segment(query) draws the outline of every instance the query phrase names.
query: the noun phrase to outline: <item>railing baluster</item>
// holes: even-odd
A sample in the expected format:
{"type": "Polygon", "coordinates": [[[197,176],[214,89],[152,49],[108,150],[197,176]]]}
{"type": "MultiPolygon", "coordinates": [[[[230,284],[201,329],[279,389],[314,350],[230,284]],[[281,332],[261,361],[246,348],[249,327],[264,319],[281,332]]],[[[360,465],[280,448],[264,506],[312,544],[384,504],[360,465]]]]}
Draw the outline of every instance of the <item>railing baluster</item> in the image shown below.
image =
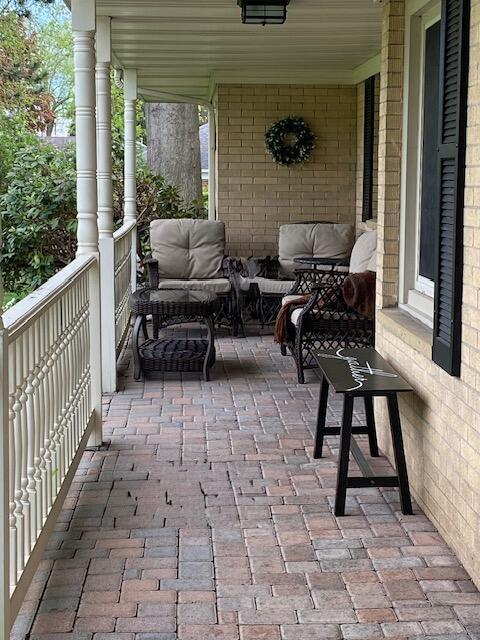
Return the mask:
{"type": "Polygon", "coordinates": [[[60,305],[58,301],[54,306],[53,329],[54,340],[53,371],[53,393],[52,402],[54,410],[53,446],[54,455],[53,462],[54,463],[52,473],[53,477],[52,488],[52,500],[56,498],[60,484],[60,469],[61,465],[60,458],[60,434],[61,414],[63,403],[61,380],[59,369],[59,358],[61,350],[61,345],[60,305]]]}
{"type": "Polygon", "coordinates": [[[46,467],[46,513],[50,511],[52,505],[53,459],[53,438],[54,414],[53,391],[53,368],[54,364],[53,355],[54,348],[53,325],[53,319],[54,311],[51,307],[47,313],[47,325],[46,329],[48,342],[48,356],[45,381],[45,402],[47,409],[47,417],[45,431],[45,447],[46,451],[45,455],[46,467]]]}
{"type": "Polygon", "coordinates": [[[18,566],[18,534],[16,513],[15,486],[16,477],[15,440],[15,401],[16,360],[14,346],[13,344],[8,350],[9,384],[9,520],[10,568],[10,584],[15,584],[17,578],[18,566]]]}
{"type": "Polygon", "coordinates": [[[6,476],[4,502],[7,506],[4,545],[8,548],[5,554],[10,590],[10,612],[5,604],[1,610],[6,613],[8,627],[13,621],[35,568],[29,565],[35,560],[31,553],[37,543],[45,544],[53,525],[52,509],[73,463],[79,461],[79,445],[85,442],[93,429],[95,410],[91,386],[90,353],[91,274],[97,267],[94,256],[81,256],[33,294],[3,314],[5,328],[1,336],[8,364],[8,376],[4,389],[7,423],[8,461],[4,465],[6,476]]]}
{"type": "Polygon", "coordinates": [[[21,498],[23,514],[24,540],[24,563],[30,554],[30,506],[28,498],[27,486],[28,482],[27,472],[28,460],[28,436],[27,413],[26,407],[27,405],[27,396],[26,392],[28,372],[28,341],[25,333],[21,336],[22,350],[21,348],[22,358],[21,389],[20,401],[21,405],[21,437],[22,441],[21,462],[21,498]]]}
{"type": "Polygon", "coordinates": [[[130,222],[120,229],[114,234],[114,259],[115,281],[115,338],[117,349],[119,349],[129,325],[130,316],[129,307],[129,300],[132,289],[132,252],[136,250],[133,246],[135,239],[135,234],[136,226],[130,222]]]}
{"type": "Polygon", "coordinates": [[[34,356],[34,375],[32,383],[33,387],[33,407],[34,439],[34,467],[33,478],[36,498],[33,537],[33,541],[35,542],[42,525],[42,494],[40,466],[40,449],[42,440],[43,420],[40,411],[40,403],[41,395],[39,388],[41,383],[40,379],[42,359],[41,320],[33,326],[34,356]]]}
{"type": "Polygon", "coordinates": [[[38,390],[36,394],[36,399],[38,403],[36,418],[36,423],[38,431],[38,450],[39,456],[36,476],[38,489],[39,510],[37,523],[39,532],[42,527],[47,513],[46,502],[45,465],[45,432],[46,416],[45,393],[45,378],[48,346],[45,331],[46,320],[43,316],[38,323],[38,329],[39,357],[41,361],[39,366],[38,381],[38,390]]]}
{"type": "Polygon", "coordinates": [[[21,383],[22,364],[21,351],[21,337],[11,346],[14,350],[15,364],[15,387],[13,411],[14,411],[14,444],[15,492],[14,496],[15,500],[15,513],[17,532],[17,572],[23,571],[25,558],[24,550],[25,546],[24,539],[24,527],[23,506],[21,501],[22,495],[21,481],[22,463],[22,440],[21,411],[22,407],[20,399],[22,394],[21,383]]]}
{"type": "Polygon", "coordinates": [[[26,554],[28,558],[36,538],[36,496],[34,476],[35,440],[34,399],[34,388],[33,383],[35,376],[35,370],[34,327],[30,327],[24,335],[25,343],[25,358],[27,375],[25,391],[26,399],[26,435],[27,439],[26,446],[27,459],[26,472],[26,500],[28,505],[29,521],[29,526],[26,533],[27,537],[26,554]]]}

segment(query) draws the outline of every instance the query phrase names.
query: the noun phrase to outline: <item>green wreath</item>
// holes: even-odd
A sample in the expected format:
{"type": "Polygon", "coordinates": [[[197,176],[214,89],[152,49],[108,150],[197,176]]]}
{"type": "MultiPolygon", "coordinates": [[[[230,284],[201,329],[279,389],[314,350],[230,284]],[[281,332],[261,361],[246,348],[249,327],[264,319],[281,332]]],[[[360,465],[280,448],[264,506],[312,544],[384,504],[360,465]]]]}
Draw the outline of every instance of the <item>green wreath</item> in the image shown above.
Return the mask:
{"type": "Polygon", "coordinates": [[[302,117],[298,117],[290,116],[275,123],[269,128],[265,135],[266,145],[267,149],[275,161],[279,164],[287,166],[294,164],[303,163],[307,161],[315,146],[315,141],[316,137],[312,132],[302,117]]]}

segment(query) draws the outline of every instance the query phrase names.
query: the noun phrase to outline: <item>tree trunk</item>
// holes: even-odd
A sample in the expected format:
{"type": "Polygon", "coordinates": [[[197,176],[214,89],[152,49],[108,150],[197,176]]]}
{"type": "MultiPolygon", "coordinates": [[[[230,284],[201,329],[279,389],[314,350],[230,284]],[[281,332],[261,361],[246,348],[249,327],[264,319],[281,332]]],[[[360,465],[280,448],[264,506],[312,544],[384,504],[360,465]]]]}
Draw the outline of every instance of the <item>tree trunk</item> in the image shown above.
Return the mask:
{"type": "Polygon", "coordinates": [[[181,196],[187,205],[194,201],[202,202],[202,192],[198,105],[187,104],[159,103],[146,103],[147,140],[147,159],[149,167],[154,174],[163,176],[170,185],[177,187],[181,196]]]}

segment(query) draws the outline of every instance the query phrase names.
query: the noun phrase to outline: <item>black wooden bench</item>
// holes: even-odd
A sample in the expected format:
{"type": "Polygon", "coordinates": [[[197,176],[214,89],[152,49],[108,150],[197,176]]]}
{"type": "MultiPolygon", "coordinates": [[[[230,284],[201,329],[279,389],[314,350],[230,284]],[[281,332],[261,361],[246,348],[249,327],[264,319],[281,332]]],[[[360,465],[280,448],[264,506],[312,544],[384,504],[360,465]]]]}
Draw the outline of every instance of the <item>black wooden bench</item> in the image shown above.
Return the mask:
{"type": "Polygon", "coordinates": [[[401,509],[404,514],[412,514],[412,508],[398,405],[397,394],[412,391],[411,386],[395,372],[374,348],[350,349],[339,348],[335,350],[318,351],[315,355],[322,376],[317,421],[317,427],[314,451],[314,459],[322,458],[324,436],[340,435],[340,444],[335,505],[335,516],[345,516],[345,505],[347,488],[375,487],[399,487],[401,509]],[[386,397],[388,406],[389,417],[397,476],[375,476],[369,464],[352,435],[363,434],[368,435],[371,456],[375,457],[379,455],[375,428],[373,397],[386,397]],[[328,395],[330,385],[337,394],[343,395],[343,413],[341,427],[326,427],[326,420],[328,395]],[[363,397],[365,407],[366,425],[352,426],[353,405],[355,397],[363,397]],[[364,477],[348,476],[349,459],[350,451],[356,461],[364,477]]]}

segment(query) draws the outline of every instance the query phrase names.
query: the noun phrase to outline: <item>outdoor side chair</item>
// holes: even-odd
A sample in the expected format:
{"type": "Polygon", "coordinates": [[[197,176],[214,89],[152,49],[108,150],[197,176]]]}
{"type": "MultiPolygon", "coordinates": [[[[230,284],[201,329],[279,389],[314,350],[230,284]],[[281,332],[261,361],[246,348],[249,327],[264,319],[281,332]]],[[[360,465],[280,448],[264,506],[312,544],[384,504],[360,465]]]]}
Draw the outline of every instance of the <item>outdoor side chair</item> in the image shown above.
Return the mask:
{"type": "Polygon", "coordinates": [[[374,346],[374,320],[366,317],[349,307],[344,301],[341,287],[349,273],[362,273],[366,271],[376,272],[376,248],[377,236],[376,231],[367,231],[359,237],[353,248],[348,271],[341,271],[332,267],[320,270],[308,269],[297,272],[297,278],[289,296],[283,299],[284,305],[295,299],[291,296],[297,296],[309,288],[311,293],[307,303],[292,309],[287,324],[285,339],[281,346],[282,355],[291,354],[295,361],[299,383],[305,383],[305,369],[312,369],[318,366],[314,356],[315,352],[322,349],[365,347],[374,346]]]}
{"type": "MultiPolygon", "coordinates": [[[[159,219],[151,222],[150,234],[151,255],[143,261],[147,272],[147,284],[148,288],[185,289],[201,289],[216,294],[221,300],[221,307],[215,319],[217,325],[227,325],[235,335],[244,332],[239,307],[240,285],[238,272],[239,268],[236,259],[225,257],[225,228],[223,222],[198,219],[159,219]]],[[[154,331],[158,331],[158,327],[154,327],[154,331]]]]}
{"type": "Polygon", "coordinates": [[[328,222],[298,222],[281,225],[279,231],[279,254],[274,257],[249,257],[241,283],[243,291],[254,291],[256,314],[262,326],[274,323],[285,295],[296,292],[309,293],[308,283],[304,280],[300,285],[296,280],[296,272],[303,267],[294,261],[299,258],[325,259],[325,265],[329,265],[347,262],[354,243],[354,229],[353,225],[328,222]]]}

